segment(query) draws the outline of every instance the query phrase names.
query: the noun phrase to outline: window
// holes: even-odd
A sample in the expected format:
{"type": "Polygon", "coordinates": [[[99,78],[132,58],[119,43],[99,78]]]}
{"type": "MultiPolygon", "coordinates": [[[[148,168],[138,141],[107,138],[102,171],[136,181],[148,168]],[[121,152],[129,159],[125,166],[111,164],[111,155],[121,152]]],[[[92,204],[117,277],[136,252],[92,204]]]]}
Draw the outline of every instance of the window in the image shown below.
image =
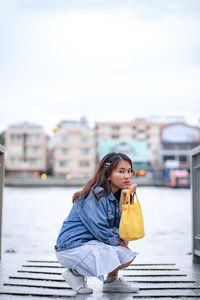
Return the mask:
{"type": "Polygon", "coordinates": [[[10,137],[11,141],[15,142],[23,140],[22,139],[22,135],[20,134],[11,134],[10,137]]]}
{"type": "Polygon", "coordinates": [[[182,150],[186,150],[187,148],[187,144],[180,144],[178,148],[182,150]]]}
{"type": "Polygon", "coordinates": [[[119,135],[112,135],[112,139],[119,139],[119,135]]]}
{"type": "Polygon", "coordinates": [[[163,144],[163,149],[166,150],[172,150],[176,149],[176,145],[172,144],[163,144]]]}
{"type": "Polygon", "coordinates": [[[175,156],[171,155],[165,155],[167,156],[163,156],[164,161],[171,160],[175,160],[175,156]]]}
{"type": "Polygon", "coordinates": [[[89,148],[81,148],[80,150],[80,154],[86,155],[89,154],[90,150],[89,148]]]}
{"type": "Polygon", "coordinates": [[[80,136],[80,142],[83,143],[87,143],[89,141],[89,137],[87,136],[80,136]]]}
{"type": "Polygon", "coordinates": [[[61,155],[65,155],[69,154],[69,148],[60,148],[56,150],[56,153],[61,155]]]}
{"type": "Polygon", "coordinates": [[[180,156],[179,157],[179,161],[182,162],[187,162],[187,156],[183,155],[182,155],[180,156]]]}
{"type": "Polygon", "coordinates": [[[90,166],[90,162],[89,161],[81,160],[83,161],[79,161],[81,162],[79,163],[81,167],[83,167],[90,166]]]}
{"type": "Polygon", "coordinates": [[[61,148],[61,153],[64,155],[69,154],[69,149],[67,148],[63,148],[62,150],[61,148]]]}
{"type": "Polygon", "coordinates": [[[68,143],[69,141],[69,137],[67,136],[61,136],[61,142],[64,143],[68,143]]]}
{"type": "Polygon", "coordinates": [[[10,159],[10,161],[13,167],[14,166],[19,166],[22,162],[23,161],[19,158],[14,158],[14,157],[10,159]]]}
{"type": "Polygon", "coordinates": [[[40,154],[41,150],[42,149],[38,146],[28,146],[26,149],[28,154],[40,154]]]}
{"type": "Polygon", "coordinates": [[[120,128],[119,126],[112,126],[112,129],[117,130],[121,129],[120,128]]]}
{"type": "Polygon", "coordinates": [[[35,158],[31,158],[26,161],[30,164],[28,165],[34,166],[36,166],[40,165],[40,160],[35,158]]]}
{"type": "Polygon", "coordinates": [[[41,135],[39,134],[27,134],[26,139],[28,140],[26,141],[33,142],[39,142],[41,139],[41,135]]]}
{"type": "Polygon", "coordinates": [[[57,135],[55,138],[56,142],[59,143],[64,143],[64,144],[69,142],[70,138],[69,140],[69,136],[63,135],[57,135]]]}
{"type": "Polygon", "coordinates": [[[32,146],[31,148],[32,152],[36,153],[40,152],[40,147],[38,146],[32,146]]]}
{"type": "Polygon", "coordinates": [[[70,163],[70,162],[66,160],[63,160],[59,161],[59,166],[62,167],[69,167],[70,163]]]}
{"type": "Polygon", "coordinates": [[[18,145],[11,145],[8,150],[10,154],[22,154],[23,153],[23,149],[22,146],[17,144],[18,145]]]}

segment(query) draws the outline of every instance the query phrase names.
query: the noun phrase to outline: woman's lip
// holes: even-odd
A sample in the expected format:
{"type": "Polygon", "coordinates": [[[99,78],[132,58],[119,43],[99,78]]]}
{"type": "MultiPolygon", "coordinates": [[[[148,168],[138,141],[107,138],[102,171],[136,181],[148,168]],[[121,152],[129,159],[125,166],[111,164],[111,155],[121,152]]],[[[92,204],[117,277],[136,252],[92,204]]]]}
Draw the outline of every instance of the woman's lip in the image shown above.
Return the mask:
{"type": "Polygon", "coordinates": [[[129,181],[127,181],[123,183],[127,184],[131,184],[130,183],[129,181]]]}

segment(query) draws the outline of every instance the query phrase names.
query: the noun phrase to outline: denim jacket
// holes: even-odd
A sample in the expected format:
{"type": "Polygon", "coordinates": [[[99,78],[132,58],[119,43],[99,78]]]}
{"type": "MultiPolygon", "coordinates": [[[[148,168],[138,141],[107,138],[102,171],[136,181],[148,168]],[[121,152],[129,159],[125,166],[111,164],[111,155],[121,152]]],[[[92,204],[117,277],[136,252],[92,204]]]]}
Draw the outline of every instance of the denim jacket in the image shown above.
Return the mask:
{"type": "Polygon", "coordinates": [[[98,201],[91,190],[85,200],[81,195],[74,203],[70,213],[68,217],[64,221],[61,229],[57,239],[57,246],[55,246],[56,251],[61,251],[67,249],[71,249],[82,245],[91,240],[97,240],[107,244],[115,246],[119,244],[120,240],[119,233],[119,225],[121,214],[119,210],[119,206],[118,201],[115,197],[112,192],[108,195],[103,194],[104,189],[102,187],[98,187],[94,190],[96,194],[101,193],[98,201]]]}

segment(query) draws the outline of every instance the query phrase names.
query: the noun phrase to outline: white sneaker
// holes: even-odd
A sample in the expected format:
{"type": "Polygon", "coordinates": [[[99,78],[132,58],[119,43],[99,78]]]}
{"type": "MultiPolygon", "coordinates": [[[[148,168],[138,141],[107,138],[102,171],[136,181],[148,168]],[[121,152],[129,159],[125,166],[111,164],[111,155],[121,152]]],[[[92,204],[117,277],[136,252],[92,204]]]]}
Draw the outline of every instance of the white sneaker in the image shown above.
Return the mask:
{"type": "Polygon", "coordinates": [[[65,280],[71,287],[73,290],[80,294],[89,294],[93,293],[93,290],[87,286],[87,281],[86,277],[82,276],[83,275],[78,276],[73,274],[70,269],[66,269],[62,274],[62,276],[65,280]]]}
{"type": "Polygon", "coordinates": [[[134,293],[140,290],[136,287],[132,287],[132,286],[127,284],[122,278],[117,278],[110,282],[104,282],[103,284],[102,291],[105,292],[109,292],[116,293],[114,292],[121,293],[134,293]]]}

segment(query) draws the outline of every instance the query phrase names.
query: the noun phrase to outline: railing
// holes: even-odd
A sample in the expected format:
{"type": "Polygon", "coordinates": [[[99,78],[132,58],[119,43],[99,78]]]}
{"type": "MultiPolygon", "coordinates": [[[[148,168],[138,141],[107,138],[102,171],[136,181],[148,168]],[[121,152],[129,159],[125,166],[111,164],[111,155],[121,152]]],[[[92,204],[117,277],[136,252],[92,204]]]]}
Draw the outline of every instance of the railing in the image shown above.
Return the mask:
{"type": "Polygon", "coordinates": [[[2,231],[2,202],[3,200],[2,201],[3,195],[3,187],[4,171],[4,155],[5,149],[1,144],[0,146],[0,260],[1,258],[1,247],[2,231]]]}
{"type": "Polygon", "coordinates": [[[200,146],[199,146],[195,148],[191,151],[190,159],[191,157],[191,179],[192,199],[192,210],[193,230],[193,262],[196,263],[200,263],[200,146]]]}

